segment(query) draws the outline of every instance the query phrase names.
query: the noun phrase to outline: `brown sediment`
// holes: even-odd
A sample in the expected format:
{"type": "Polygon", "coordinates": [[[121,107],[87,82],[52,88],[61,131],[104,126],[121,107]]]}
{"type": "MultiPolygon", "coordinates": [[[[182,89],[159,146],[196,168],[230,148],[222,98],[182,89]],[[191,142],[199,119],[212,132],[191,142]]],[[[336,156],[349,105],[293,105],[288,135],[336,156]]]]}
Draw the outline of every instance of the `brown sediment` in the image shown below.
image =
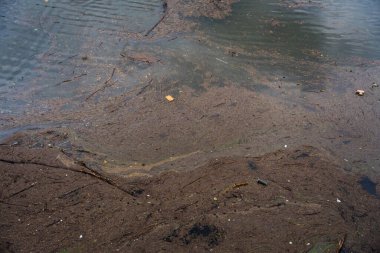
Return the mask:
{"type": "Polygon", "coordinates": [[[40,149],[0,146],[1,198],[0,204],[1,216],[1,235],[0,246],[3,252],[138,252],[142,251],[203,252],[213,250],[223,252],[278,252],[306,252],[318,243],[328,243],[335,251],[342,247],[351,252],[378,252],[380,248],[379,220],[380,214],[380,201],[363,190],[358,183],[359,175],[343,171],[322,152],[307,146],[287,151],[279,151],[258,157],[246,157],[232,156],[209,160],[204,166],[181,172],[169,171],[146,178],[124,178],[107,175],[120,185],[129,188],[130,194],[98,178],[78,171],[87,169],[64,155],[59,150],[50,148],[40,149]],[[257,184],[258,177],[268,182],[267,186],[257,184]],[[64,156],[66,162],[56,158],[64,156]]]}
{"type": "MultiPolygon", "coordinates": [[[[28,124],[42,122],[68,122],[68,126],[25,129],[1,141],[0,148],[0,171],[2,178],[0,185],[0,252],[115,252],[149,252],[153,251],[192,252],[218,251],[227,252],[306,252],[316,245],[327,244],[335,253],[343,248],[358,252],[379,252],[380,201],[362,189],[359,183],[361,174],[347,172],[356,163],[368,169],[368,165],[360,159],[365,155],[373,157],[378,153],[376,139],[379,135],[379,114],[376,108],[378,90],[371,90],[363,101],[346,91],[338,96],[333,92],[320,96],[300,92],[296,84],[262,75],[250,64],[241,64],[241,68],[251,77],[277,92],[277,97],[261,94],[256,87],[244,88],[231,81],[219,78],[217,73],[205,72],[199,89],[188,88],[177,81],[146,76],[141,85],[118,95],[109,97],[107,92],[116,86],[114,80],[122,71],[113,66],[101,82],[88,92],[78,108],[72,111],[60,111],[70,98],[45,102],[50,111],[42,113],[35,112],[20,119],[0,117],[0,123],[15,122],[28,124]],[[169,104],[164,98],[168,93],[176,99],[169,104]],[[330,147],[330,151],[320,150],[309,146],[330,147]],[[350,142],[364,149],[353,151],[350,142]],[[342,157],[347,157],[351,163],[343,162],[342,157]]],[[[133,34],[129,38],[148,40],[179,32],[190,31],[196,24],[187,17],[225,18],[231,11],[232,1],[168,0],[162,17],[145,34],[133,34]]],[[[130,51],[120,56],[132,62],[143,63],[148,67],[158,66],[162,55],[130,51]]],[[[255,56],[241,48],[219,46],[227,57],[255,56]]],[[[312,50],[304,53],[314,57],[321,57],[321,52],[312,50]]],[[[269,20],[270,27],[278,27],[282,25],[278,20],[269,20]]],[[[271,58],[277,52],[254,52],[271,58]]],[[[315,64],[315,69],[328,69],[330,65],[315,64]]],[[[64,80],[61,84],[80,78],[85,74],[64,80]]],[[[203,43],[215,46],[199,33],[203,43]]],[[[380,181],[377,175],[371,177],[375,183],[380,181]]]]}

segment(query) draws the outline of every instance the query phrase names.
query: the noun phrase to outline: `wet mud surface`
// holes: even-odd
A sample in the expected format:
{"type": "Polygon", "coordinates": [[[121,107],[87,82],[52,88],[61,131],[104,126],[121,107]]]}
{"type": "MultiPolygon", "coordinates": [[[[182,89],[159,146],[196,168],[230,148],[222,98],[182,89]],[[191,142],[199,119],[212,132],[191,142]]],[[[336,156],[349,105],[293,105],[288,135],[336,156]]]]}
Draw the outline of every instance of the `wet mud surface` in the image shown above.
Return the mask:
{"type": "MultiPolygon", "coordinates": [[[[236,38],[249,44],[234,45],[228,39],[233,28],[223,30],[224,26],[238,21],[229,19],[236,1],[169,0],[141,6],[127,0],[126,5],[141,14],[128,28],[122,25],[131,17],[119,14],[112,27],[83,27],[98,39],[92,42],[85,40],[78,44],[79,51],[54,52],[61,47],[53,42],[41,58],[60,74],[41,67],[30,86],[10,86],[3,90],[0,123],[0,252],[289,252],[380,252],[379,146],[380,130],[380,60],[349,56],[339,61],[317,49],[296,49],[302,57],[264,48],[252,50],[249,35],[236,38]],[[355,89],[365,89],[365,96],[355,94],[355,89]],[[175,99],[168,102],[166,95],[175,99]]],[[[258,16],[265,34],[271,43],[287,34],[289,24],[277,17],[258,16]]],[[[302,12],[307,8],[324,8],[320,1],[281,1],[279,6],[302,12]]],[[[45,15],[43,31],[67,20],[60,17],[45,15]]],[[[89,3],[82,14],[84,19],[92,17],[105,6],[89,3]]],[[[45,10],[63,9],[70,17],[73,10],[45,3],[45,10]]],[[[124,6],[109,6],[107,15],[124,6]]],[[[112,23],[105,15],[102,25],[112,23]]]]}
{"type": "Polygon", "coordinates": [[[329,247],[331,252],[376,252],[380,251],[379,230],[380,202],[359,185],[360,175],[344,171],[325,153],[310,147],[303,147],[287,151],[279,151],[259,157],[220,157],[190,171],[180,172],[172,170],[149,177],[122,178],[99,172],[95,172],[57,150],[52,148],[34,149],[1,146],[1,178],[1,247],[4,252],[152,252],[168,251],[175,252],[237,252],[276,252],[279,248],[283,252],[307,252],[315,247],[329,247]],[[267,185],[257,184],[259,178],[265,181],[267,185]]]}

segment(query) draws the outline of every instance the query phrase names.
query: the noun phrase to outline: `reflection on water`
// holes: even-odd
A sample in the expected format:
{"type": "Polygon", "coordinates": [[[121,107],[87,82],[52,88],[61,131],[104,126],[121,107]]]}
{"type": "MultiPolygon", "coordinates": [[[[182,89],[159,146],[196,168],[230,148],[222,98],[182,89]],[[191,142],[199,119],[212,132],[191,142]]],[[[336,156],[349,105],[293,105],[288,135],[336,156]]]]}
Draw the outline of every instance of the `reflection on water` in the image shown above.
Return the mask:
{"type": "Polygon", "coordinates": [[[269,49],[291,56],[308,58],[314,54],[309,54],[311,50],[337,58],[344,58],[352,56],[360,56],[375,59],[380,59],[380,49],[378,45],[380,38],[380,2],[375,0],[354,0],[348,1],[344,0],[328,1],[310,1],[305,7],[283,3],[287,1],[271,0],[242,0],[234,5],[234,14],[224,20],[206,20],[204,28],[212,40],[225,44],[242,47],[250,51],[269,49]]]}

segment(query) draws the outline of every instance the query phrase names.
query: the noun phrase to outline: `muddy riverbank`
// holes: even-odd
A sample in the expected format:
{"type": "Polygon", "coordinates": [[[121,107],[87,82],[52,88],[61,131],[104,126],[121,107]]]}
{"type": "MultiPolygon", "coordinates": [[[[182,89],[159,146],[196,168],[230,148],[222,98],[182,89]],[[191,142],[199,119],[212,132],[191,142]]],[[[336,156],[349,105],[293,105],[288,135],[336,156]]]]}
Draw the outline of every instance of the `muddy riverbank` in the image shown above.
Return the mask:
{"type": "MultiPolygon", "coordinates": [[[[163,1],[115,1],[108,6],[98,2],[71,3],[50,1],[33,5],[29,21],[13,22],[13,15],[30,10],[28,4],[3,2],[9,12],[2,16],[6,25],[0,27],[0,32],[5,32],[0,41],[3,54],[0,81],[0,252],[297,252],[380,252],[379,151],[380,127],[380,60],[372,29],[380,24],[372,13],[377,7],[353,1],[371,22],[357,39],[352,31],[335,20],[337,9],[342,10],[342,21],[351,10],[337,8],[342,3],[323,3],[319,1],[230,1],[167,0],[163,1]],[[28,52],[30,45],[13,46],[12,31],[32,31],[29,39],[36,54],[29,59],[24,52],[19,65],[15,51],[28,52]],[[357,89],[365,90],[364,96],[355,95],[357,89]]],[[[362,21],[362,13],[358,11],[357,22],[362,21]]]]}
{"type": "Polygon", "coordinates": [[[2,252],[160,252],[168,251],[183,252],[277,252],[307,252],[318,247],[328,252],[376,252],[380,250],[379,229],[380,201],[363,189],[359,183],[362,176],[344,171],[324,152],[308,147],[276,152],[260,157],[244,157],[232,156],[209,160],[205,165],[186,172],[166,171],[158,176],[125,178],[117,177],[100,172],[95,172],[55,149],[50,148],[38,149],[2,147],[0,148],[2,180],[1,185],[1,246],[2,252]],[[266,181],[267,185],[257,184],[258,178],[266,181]]]}

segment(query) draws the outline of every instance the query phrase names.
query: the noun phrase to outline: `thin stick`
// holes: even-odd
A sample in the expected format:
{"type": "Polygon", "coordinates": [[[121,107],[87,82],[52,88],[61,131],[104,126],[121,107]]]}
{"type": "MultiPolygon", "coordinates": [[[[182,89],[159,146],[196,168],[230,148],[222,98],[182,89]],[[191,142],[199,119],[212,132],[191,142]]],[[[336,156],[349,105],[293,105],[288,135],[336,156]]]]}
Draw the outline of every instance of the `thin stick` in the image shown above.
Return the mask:
{"type": "Polygon", "coordinates": [[[38,183],[36,182],[32,183],[31,185],[24,188],[23,189],[16,192],[5,198],[5,199],[9,199],[21,193],[30,189],[36,185],[38,183]]]}
{"type": "Polygon", "coordinates": [[[164,14],[162,16],[154,26],[146,32],[145,36],[147,36],[162,22],[166,16],[168,12],[167,9],[167,4],[165,1],[163,5],[164,9],[164,14]]]}
{"type": "Polygon", "coordinates": [[[109,86],[113,84],[114,83],[109,83],[112,79],[116,70],[116,68],[114,68],[111,75],[109,79],[104,83],[106,85],[104,85],[100,88],[96,90],[92,93],[85,99],[86,101],[96,94],[98,92],[102,90],[103,90],[109,86]]]}
{"type": "Polygon", "coordinates": [[[78,169],[76,169],[69,167],[55,166],[57,165],[51,165],[44,163],[25,161],[11,161],[13,160],[0,159],[0,163],[1,162],[12,164],[30,164],[35,165],[44,166],[57,169],[62,169],[71,171],[85,174],[96,178],[130,195],[132,195],[132,193],[131,193],[120,186],[115,182],[111,179],[88,167],[84,162],[78,161],[76,163],[82,166],[88,170],[78,169]]]}
{"type": "Polygon", "coordinates": [[[78,187],[75,189],[65,193],[59,196],[58,198],[62,199],[63,198],[64,198],[69,195],[77,191],[92,185],[96,184],[98,182],[94,182],[94,183],[89,184],[78,187]]]}

